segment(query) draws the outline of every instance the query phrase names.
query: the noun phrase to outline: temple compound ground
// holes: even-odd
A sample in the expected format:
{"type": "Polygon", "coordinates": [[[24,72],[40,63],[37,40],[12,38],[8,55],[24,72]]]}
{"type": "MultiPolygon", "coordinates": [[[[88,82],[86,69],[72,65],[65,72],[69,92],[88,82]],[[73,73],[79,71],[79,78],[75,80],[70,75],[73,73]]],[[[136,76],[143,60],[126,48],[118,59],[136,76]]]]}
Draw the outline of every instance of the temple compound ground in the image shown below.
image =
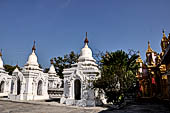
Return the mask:
{"type": "Polygon", "coordinates": [[[0,113],[170,113],[169,108],[162,105],[156,104],[147,104],[133,105],[129,105],[124,108],[120,110],[114,110],[110,111],[106,108],[100,107],[84,107],[68,106],[61,104],[60,104],[56,102],[41,102],[35,101],[19,102],[15,101],[15,102],[3,100],[0,100],[0,113]]]}

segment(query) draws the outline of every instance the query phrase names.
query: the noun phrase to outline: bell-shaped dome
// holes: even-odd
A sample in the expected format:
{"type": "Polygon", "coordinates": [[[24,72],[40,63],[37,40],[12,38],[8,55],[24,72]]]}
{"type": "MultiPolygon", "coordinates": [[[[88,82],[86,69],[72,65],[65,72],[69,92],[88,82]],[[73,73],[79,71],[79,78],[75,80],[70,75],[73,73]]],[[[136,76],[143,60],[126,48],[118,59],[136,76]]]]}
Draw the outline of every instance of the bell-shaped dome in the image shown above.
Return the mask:
{"type": "Polygon", "coordinates": [[[4,69],[3,65],[2,54],[0,50],[0,52],[0,69],[4,69]]]}
{"type": "Polygon", "coordinates": [[[89,48],[87,43],[86,42],[84,48],[82,48],[80,55],[80,57],[88,57],[89,58],[90,57],[91,59],[92,55],[92,52],[90,48],[89,48]]]}
{"type": "Polygon", "coordinates": [[[34,46],[33,44],[32,52],[28,58],[28,60],[26,64],[25,63],[25,68],[33,68],[31,69],[35,68],[33,69],[39,69],[39,66],[36,54],[35,53],[36,48],[35,47],[35,40],[34,42],[34,46]]]}
{"type": "Polygon", "coordinates": [[[79,60],[84,59],[94,60],[92,56],[92,51],[88,46],[88,42],[89,42],[87,38],[87,31],[86,33],[86,38],[84,42],[85,44],[84,48],[81,49],[79,60]]]}
{"type": "Polygon", "coordinates": [[[52,63],[48,72],[50,74],[56,74],[56,72],[53,64],[52,63]]]}
{"type": "Polygon", "coordinates": [[[49,70],[48,73],[51,74],[56,74],[55,68],[53,64],[54,64],[53,61],[53,59],[49,60],[51,61],[51,65],[49,70]]]}
{"type": "Polygon", "coordinates": [[[53,61],[53,59],[49,60],[51,61],[51,65],[49,70],[48,73],[51,74],[56,74],[55,68],[53,64],[54,64],[53,61]]]}
{"type": "Polygon", "coordinates": [[[17,66],[16,65],[15,71],[14,69],[13,73],[18,72],[20,72],[17,66]]]}
{"type": "Polygon", "coordinates": [[[28,59],[27,64],[30,65],[37,65],[38,66],[37,56],[36,55],[34,49],[28,59]]]}

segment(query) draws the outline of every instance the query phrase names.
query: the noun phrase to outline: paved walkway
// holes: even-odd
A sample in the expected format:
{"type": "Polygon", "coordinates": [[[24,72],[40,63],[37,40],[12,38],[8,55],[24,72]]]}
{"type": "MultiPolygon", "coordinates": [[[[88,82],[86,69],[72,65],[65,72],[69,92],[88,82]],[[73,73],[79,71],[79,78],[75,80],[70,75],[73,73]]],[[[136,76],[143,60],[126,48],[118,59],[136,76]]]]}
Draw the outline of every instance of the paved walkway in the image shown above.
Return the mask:
{"type": "Polygon", "coordinates": [[[149,104],[131,105],[127,106],[124,108],[120,110],[113,110],[111,111],[105,109],[107,108],[97,107],[81,107],[71,106],[67,106],[63,104],[60,104],[56,102],[47,102],[29,101],[12,101],[0,99],[0,113],[170,113],[169,109],[168,108],[163,106],[164,105],[155,104],[153,105],[149,104]]]}
{"type": "Polygon", "coordinates": [[[103,110],[104,110],[104,108],[98,107],[80,107],[72,106],[68,106],[61,104],[60,104],[56,102],[41,102],[31,101],[27,102],[23,101],[21,102],[5,100],[0,100],[0,113],[97,113],[103,110]]]}

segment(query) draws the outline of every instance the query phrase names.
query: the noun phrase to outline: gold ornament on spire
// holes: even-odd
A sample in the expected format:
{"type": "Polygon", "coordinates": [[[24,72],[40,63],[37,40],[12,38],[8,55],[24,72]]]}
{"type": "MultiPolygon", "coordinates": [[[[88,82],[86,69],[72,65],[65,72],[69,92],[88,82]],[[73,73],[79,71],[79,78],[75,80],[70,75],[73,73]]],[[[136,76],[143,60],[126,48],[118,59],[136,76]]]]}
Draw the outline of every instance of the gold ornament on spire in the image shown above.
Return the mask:
{"type": "Polygon", "coordinates": [[[35,51],[36,50],[35,43],[35,39],[34,41],[34,45],[33,43],[32,51],[35,51]]]}
{"type": "Polygon", "coordinates": [[[84,43],[89,43],[87,36],[87,31],[86,33],[86,37],[84,43]]]}
{"type": "Polygon", "coordinates": [[[150,42],[148,40],[148,48],[146,52],[146,53],[153,52],[152,48],[150,46],[150,42]]]}

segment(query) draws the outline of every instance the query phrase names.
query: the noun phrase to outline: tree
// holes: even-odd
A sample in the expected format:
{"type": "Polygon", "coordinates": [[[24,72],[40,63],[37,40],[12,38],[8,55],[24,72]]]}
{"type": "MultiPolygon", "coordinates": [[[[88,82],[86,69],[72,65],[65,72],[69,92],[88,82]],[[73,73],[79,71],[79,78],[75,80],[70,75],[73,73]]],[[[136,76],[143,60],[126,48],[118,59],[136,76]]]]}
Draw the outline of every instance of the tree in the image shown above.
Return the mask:
{"type": "Polygon", "coordinates": [[[72,51],[68,54],[64,55],[64,57],[58,57],[56,58],[55,56],[54,61],[54,65],[56,69],[57,75],[61,76],[59,77],[62,78],[63,78],[63,69],[68,68],[72,67],[71,66],[71,64],[73,64],[77,62],[79,55],[80,54],[76,54],[72,51]]]}
{"type": "Polygon", "coordinates": [[[94,82],[94,87],[97,88],[98,88],[104,91],[108,102],[110,102],[115,103],[120,102],[120,96],[122,101],[124,96],[133,86],[134,88],[134,83],[136,83],[136,74],[138,67],[137,63],[136,65],[136,60],[138,57],[134,51],[130,50],[129,53],[125,53],[124,51],[120,50],[119,50],[115,52],[106,52],[106,53],[103,57],[102,55],[101,66],[101,78],[100,78],[94,82]]]}
{"type": "Polygon", "coordinates": [[[96,65],[97,64],[99,69],[100,69],[102,64],[101,63],[102,56],[104,56],[104,53],[103,52],[99,50],[95,50],[93,56],[96,61],[96,65]]]}
{"type": "Polygon", "coordinates": [[[20,67],[17,66],[19,65],[13,66],[6,64],[5,66],[4,64],[5,71],[7,71],[9,75],[13,75],[12,74],[16,67],[20,70],[20,67]]]}

